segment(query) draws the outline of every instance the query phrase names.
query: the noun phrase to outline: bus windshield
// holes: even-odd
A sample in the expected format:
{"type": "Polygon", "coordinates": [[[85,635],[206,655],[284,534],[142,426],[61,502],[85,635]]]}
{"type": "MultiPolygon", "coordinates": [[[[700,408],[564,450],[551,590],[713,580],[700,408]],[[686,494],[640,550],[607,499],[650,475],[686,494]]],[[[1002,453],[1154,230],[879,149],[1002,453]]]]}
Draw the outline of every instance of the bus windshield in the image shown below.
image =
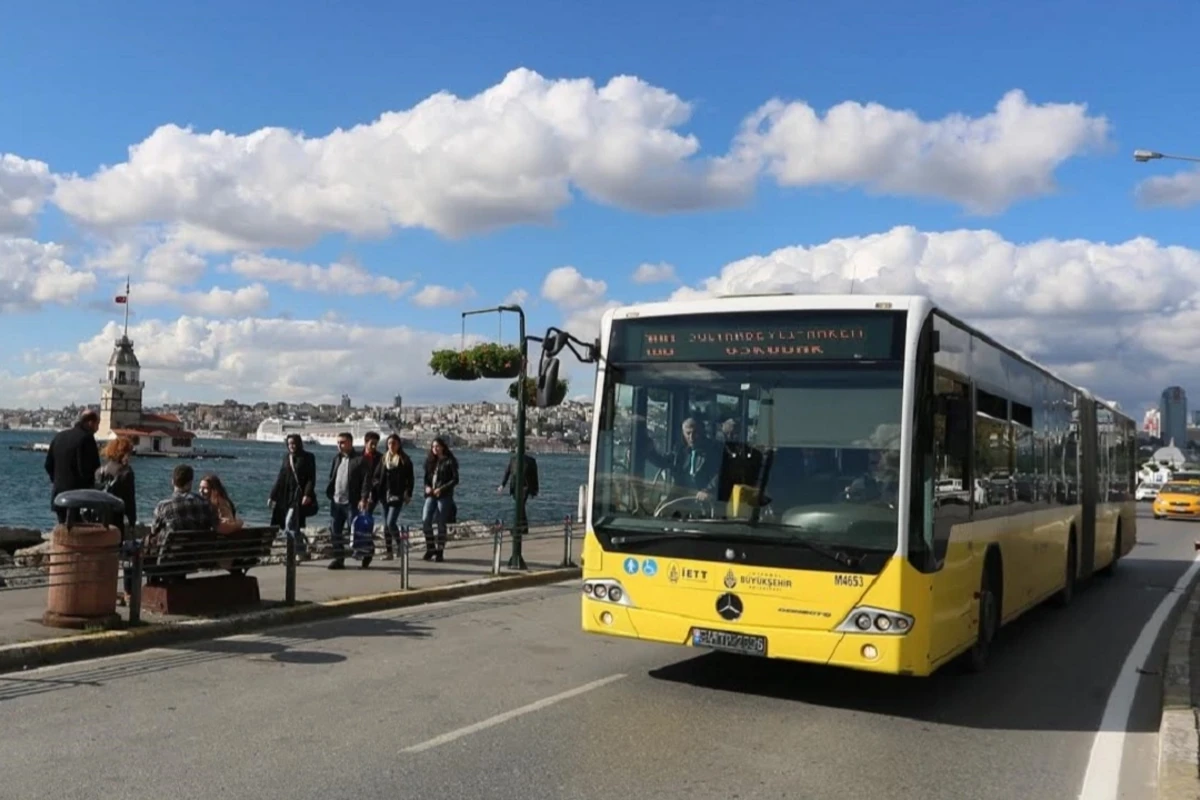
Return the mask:
{"type": "Polygon", "coordinates": [[[903,370],[898,362],[785,364],[675,362],[610,364],[606,367],[593,493],[593,528],[601,541],[668,535],[830,546],[848,551],[892,552],[896,545],[903,370]]]}

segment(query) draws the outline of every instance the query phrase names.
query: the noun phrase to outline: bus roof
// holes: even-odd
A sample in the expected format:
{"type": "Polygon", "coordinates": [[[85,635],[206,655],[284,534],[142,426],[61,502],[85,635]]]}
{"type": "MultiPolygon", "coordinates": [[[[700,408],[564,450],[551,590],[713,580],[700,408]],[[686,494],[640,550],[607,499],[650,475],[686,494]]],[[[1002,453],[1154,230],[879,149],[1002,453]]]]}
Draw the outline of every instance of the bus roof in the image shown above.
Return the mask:
{"type": "Polygon", "coordinates": [[[1048,368],[950,313],[925,295],[892,295],[765,292],[710,297],[701,299],[666,301],[628,305],[608,309],[602,316],[602,331],[609,328],[614,320],[665,316],[761,311],[848,310],[884,310],[926,312],[936,310],[959,326],[1104,407],[1120,417],[1131,418],[1107,400],[1098,397],[1087,388],[1074,385],[1048,368]]]}

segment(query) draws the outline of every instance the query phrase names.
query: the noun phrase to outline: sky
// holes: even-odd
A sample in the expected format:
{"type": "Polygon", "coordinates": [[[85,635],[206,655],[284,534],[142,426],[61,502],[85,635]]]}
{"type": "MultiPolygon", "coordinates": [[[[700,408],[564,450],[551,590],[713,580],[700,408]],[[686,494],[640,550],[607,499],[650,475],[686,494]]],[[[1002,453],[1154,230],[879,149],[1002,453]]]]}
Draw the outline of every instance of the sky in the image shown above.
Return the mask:
{"type": "MultiPolygon", "coordinates": [[[[1081,0],[972,4],[918,0],[892,8],[876,3],[715,2],[499,3],[234,2],[96,4],[79,0],[8,7],[0,39],[0,408],[98,402],[100,379],[123,320],[115,298],[131,280],[130,332],[143,366],[147,402],[284,401],[426,402],[504,398],[504,381],[450,382],[429,374],[430,351],[485,339],[516,340],[516,320],[461,316],[461,311],[518,301],[534,335],[555,324],[592,339],[604,310],[618,304],[757,291],[921,293],[1074,382],[1135,411],[1155,403],[1163,386],[1181,384],[1200,403],[1200,171],[1184,161],[1134,162],[1134,148],[1200,156],[1200,114],[1190,82],[1200,4],[1146,1],[1138,6],[1081,0]]],[[[591,393],[592,368],[573,366],[571,394],[591,393]]]]}

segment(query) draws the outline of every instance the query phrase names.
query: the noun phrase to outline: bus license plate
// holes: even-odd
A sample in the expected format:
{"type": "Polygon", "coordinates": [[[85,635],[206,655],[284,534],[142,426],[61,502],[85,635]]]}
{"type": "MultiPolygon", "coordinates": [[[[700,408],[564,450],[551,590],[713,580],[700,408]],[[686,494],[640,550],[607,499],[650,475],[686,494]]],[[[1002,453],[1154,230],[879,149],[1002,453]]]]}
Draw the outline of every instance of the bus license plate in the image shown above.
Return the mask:
{"type": "Polygon", "coordinates": [[[696,647],[703,647],[711,649],[751,655],[766,656],[767,652],[767,637],[709,629],[692,628],[692,645],[696,647]]]}

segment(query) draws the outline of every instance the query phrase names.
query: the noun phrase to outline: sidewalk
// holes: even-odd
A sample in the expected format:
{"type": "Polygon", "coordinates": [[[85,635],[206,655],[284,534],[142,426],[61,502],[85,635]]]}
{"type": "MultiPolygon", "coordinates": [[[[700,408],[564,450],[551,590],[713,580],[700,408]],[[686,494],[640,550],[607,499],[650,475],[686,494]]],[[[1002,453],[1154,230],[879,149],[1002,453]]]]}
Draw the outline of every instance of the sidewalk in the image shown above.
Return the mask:
{"type": "MultiPolygon", "coordinates": [[[[328,570],[328,559],[300,562],[296,569],[296,606],[285,607],[285,568],[282,563],[256,566],[250,572],[258,581],[263,610],[290,610],[354,598],[401,592],[401,561],[383,561],[383,544],[379,541],[376,555],[368,569],[360,569],[357,561],[348,558],[345,570],[328,570]]],[[[493,571],[494,546],[490,537],[447,541],[444,563],[425,562],[421,558],[424,549],[413,548],[409,564],[409,594],[423,590],[496,580],[493,571]]],[[[48,588],[44,585],[0,591],[0,647],[51,641],[97,634],[45,626],[40,619],[46,606],[48,588]]],[[[538,573],[560,570],[564,553],[564,538],[560,526],[557,532],[533,530],[523,543],[523,554],[528,570],[522,573],[507,570],[506,566],[513,544],[506,536],[501,547],[501,575],[538,573]]],[[[155,615],[143,612],[142,620],[145,627],[163,627],[195,620],[191,618],[155,615]]],[[[581,535],[577,527],[572,543],[572,561],[578,565],[581,535]]],[[[127,622],[129,609],[119,606],[118,611],[127,622]]]]}
{"type": "Polygon", "coordinates": [[[1200,708],[1200,583],[1195,583],[1169,640],[1164,676],[1163,713],[1159,731],[1158,798],[1162,800],[1193,800],[1200,797],[1200,736],[1197,713],[1200,708]]]}

